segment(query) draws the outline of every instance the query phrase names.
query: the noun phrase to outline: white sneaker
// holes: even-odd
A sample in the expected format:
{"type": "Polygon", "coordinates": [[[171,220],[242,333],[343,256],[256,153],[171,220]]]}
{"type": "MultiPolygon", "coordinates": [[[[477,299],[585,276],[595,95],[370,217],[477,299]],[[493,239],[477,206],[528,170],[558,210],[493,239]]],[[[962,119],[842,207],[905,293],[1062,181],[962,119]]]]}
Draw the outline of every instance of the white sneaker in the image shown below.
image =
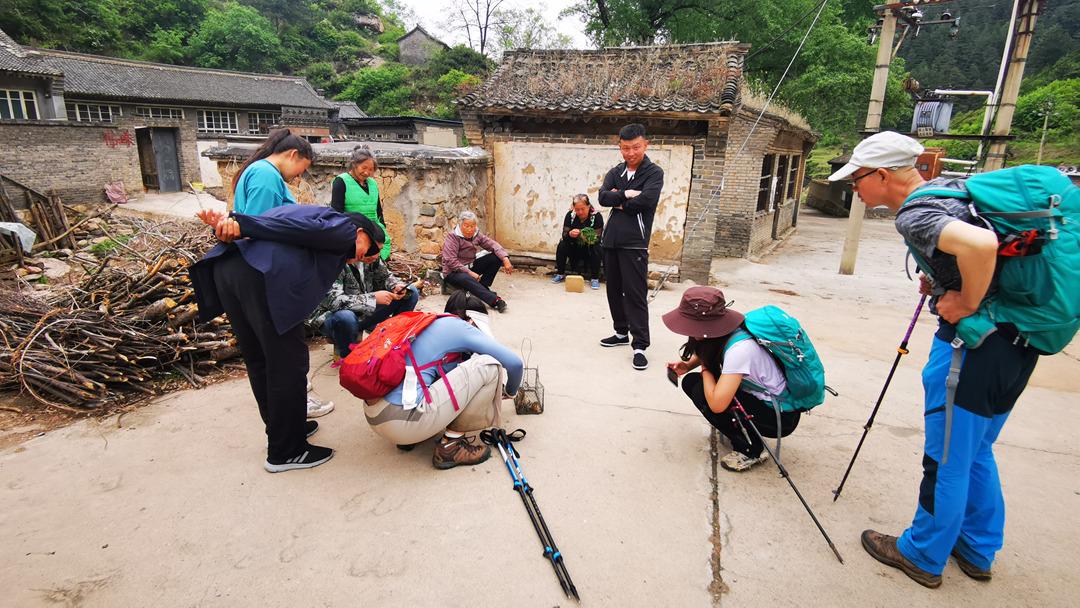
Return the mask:
{"type": "Polygon", "coordinates": [[[329,413],[334,410],[334,403],[331,401],[323,401],[313,396],[307,396],[307,418],[313,418],[320,417],[329,413]]]}
{"type": "Polygon", "coordinates": [[[750,457],[736,451],[732,451],[721,459],[721,466],[730,471],[740,472],[748,470],[758,464],[768,460],[768,452],[763,450],[759,456],[755,458],[750,457]]]}

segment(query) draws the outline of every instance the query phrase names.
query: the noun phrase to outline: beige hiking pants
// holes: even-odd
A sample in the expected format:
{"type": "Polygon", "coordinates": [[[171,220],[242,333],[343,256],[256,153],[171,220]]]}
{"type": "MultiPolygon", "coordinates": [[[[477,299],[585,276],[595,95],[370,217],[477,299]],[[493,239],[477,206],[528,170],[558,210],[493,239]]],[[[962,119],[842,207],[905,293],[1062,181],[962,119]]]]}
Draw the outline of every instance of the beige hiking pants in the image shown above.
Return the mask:
{"type": "Polygon", "coordinates": [[[409,410],[381,399],[364,407],[365,416],[375,432],[393,443],[401,445],[419,443],[447,429],[456,432],[479,431],[499,424],[501,399],[501,366],[496,359],[488,355],[475,355],[446,374],[445,380],[437,380],[428,387],[433,402],[427,404],[422,397],[416,408],[409,410]],[[460,409],[455,411],[446,382],[451,384],[460,409]]]}

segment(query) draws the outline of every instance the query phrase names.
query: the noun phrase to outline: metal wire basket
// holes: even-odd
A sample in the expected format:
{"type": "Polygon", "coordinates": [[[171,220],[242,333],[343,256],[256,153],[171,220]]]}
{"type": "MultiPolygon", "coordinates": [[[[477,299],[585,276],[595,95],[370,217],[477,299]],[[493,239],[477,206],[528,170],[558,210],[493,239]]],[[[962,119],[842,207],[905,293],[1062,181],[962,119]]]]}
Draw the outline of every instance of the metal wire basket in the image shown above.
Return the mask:
{"type": "MultiPolygon", "coordinates": [[[[520,415],[541,414],[544,410],[544,388],[539,379],[539,367],[528,367],[529,356],[524,357],[525,365],[521,385],[514,398],[515,412],[520,415]]],[[[525,350],[527,339],[522,343],[522,350],[525,350]]],[[[531,343],[529,343],[529,354],[531,354],[531,343]]]]}

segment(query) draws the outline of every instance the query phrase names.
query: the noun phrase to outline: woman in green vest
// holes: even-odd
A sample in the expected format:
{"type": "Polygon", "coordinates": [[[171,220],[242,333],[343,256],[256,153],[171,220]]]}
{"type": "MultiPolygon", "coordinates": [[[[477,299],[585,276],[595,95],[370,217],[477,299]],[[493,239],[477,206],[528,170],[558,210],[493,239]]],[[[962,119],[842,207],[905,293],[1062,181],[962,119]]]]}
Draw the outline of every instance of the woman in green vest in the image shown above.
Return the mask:
{"type": "Polygon", "coordinates": [[[371,152],[364,148],[358,146],[351,153],[348,171],[339,175],[333,180],[332,187],[331,207],[338,212],[361,213],[379,225],[386,235],[386,241],[380,253],[381,259],[385,260],[389,257],[391,249],[390,235],[386,228],[377,183],[373,176],[377,168],[377,163],[371,152]]]}

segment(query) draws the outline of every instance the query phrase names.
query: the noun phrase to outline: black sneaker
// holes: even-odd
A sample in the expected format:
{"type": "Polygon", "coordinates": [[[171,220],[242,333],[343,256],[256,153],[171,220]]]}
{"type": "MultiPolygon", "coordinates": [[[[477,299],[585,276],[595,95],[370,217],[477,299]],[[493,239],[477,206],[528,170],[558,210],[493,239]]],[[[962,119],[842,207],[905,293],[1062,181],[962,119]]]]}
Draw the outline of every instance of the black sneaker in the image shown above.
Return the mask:
{"type": "Polygon", "coordinates": [[[606,347],[613,347],[627,345],[631,344],[629,336],[620,337],[616,334],[600,340],[600,345],[606,347]]]}
{"type": "Polygon", "coordinates": [[[507,309],[507,305],[506,301],[499,297],[492,305],[494,309],[501,313],[505,313],[507,309]]]}
{"type": "Polygon", "coordinates": [[[265,470],[271,473],[276,473],[296,469],[303,469],[316,467],[326,462],[331,459],[334,453],[332,449],[320,446],[308,445],[303,451],[292,457],[284,459],[267,459],[264,464],[265,470]]]}
{"type": "Polygon", "coordinates": [[[648,360],[643,352],[636,352],[633,356],[633,365],[634,369],[639,370],[643,370],[647,369],[648,365],[648,360]]]}
{"type": "Polygon", "coordinates": [[[305,424],[305,429],[306,437],[309,438],[316,433],[319,427],[318,422],[313,420],[307,420],[305,424]]]}

